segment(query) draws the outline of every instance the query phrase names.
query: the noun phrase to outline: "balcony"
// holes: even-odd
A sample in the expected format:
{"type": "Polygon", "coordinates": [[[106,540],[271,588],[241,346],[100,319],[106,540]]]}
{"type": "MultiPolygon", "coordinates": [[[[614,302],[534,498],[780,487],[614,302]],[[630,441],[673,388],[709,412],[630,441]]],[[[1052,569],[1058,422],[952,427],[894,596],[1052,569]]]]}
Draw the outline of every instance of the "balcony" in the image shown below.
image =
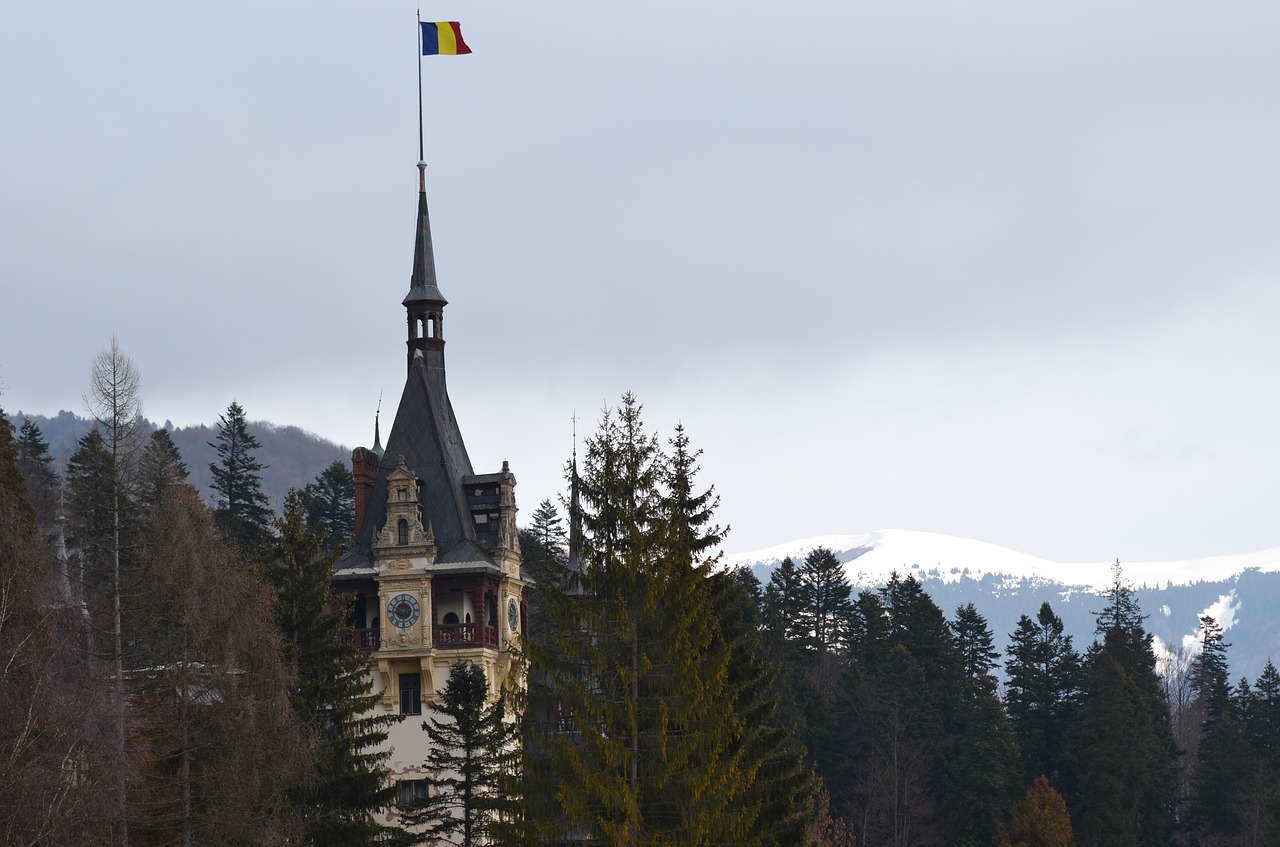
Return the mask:
{"type": "Polygon", "coordinates": [[[375,651],[379,649],[380,645],[380,633],[378,629],[355,629],[349,631],[349,635],[344,639],[345,643],[353,644],[365,651],[375,651]]]}
{"type": "Polygon", "coordinates": [[[444,649],[477,646],[498,648],[498,633],[496,627],[480,626],[473,624],[452,624],[433,626],[433,646],[444,649]]]}

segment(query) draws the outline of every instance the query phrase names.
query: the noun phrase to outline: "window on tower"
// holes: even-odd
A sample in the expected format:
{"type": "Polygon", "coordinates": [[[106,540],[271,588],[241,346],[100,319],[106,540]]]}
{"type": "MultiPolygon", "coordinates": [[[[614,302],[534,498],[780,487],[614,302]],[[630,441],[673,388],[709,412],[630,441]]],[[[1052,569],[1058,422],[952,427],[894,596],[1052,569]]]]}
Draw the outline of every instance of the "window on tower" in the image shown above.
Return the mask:
{"type": "Polygon", "coordinates": [[[418,715],[422,713],[421,700],[421,673],[400,673],[399,677],[400,697],[400,715],[418,715]]]}
{"type": "Polygon", "coordinates": [[[397,543],[400,545],[407,545],[409,542],[409,529],[407,520],[403,519],[399,519],[397,526],[398,538],[397,543]]]}

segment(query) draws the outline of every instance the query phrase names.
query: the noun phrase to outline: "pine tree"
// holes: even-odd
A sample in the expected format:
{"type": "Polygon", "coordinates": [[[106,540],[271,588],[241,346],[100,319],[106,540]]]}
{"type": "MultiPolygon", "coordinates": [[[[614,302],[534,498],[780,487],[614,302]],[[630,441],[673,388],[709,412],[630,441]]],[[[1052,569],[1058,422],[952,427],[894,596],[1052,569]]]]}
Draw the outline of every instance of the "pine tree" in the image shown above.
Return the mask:
{"type": "Polygon", "coordinates": [[[425,766],[427,773],[427,797],[401,810],[404,823],[413,829],[417,842],[435,844],[437,838],[446,838],[462,847],[489,843],[496,821],[513,813],[515,802],[503,793],[503,774],[512,766],[515,755],[516,725],[507,711],[505,699],[500,695],[490,704],[488,682],[482,667],[464,660],[451,663],[449,677],[437,703],[429,705],[430,718],[421,724],[431,743],[425,766]]]}
{"type": "Polygon", "coordinates": [[[309,483],[301,490],[301,501],[306,513],[307,528],[323,534],[323,545],[326,550],[342,550],[351,542],[354,532],[354,478],[352,470],[342,461],[334,461],[321,472],[313,482],[309,483]]]}
{"type": "Polygon", "coordinates": [[[1080,696],[1080,656],[1073,648],[1071,636],[1065,634],[1063,623],[1046,601],[1041,607],[1034,621],[1026,615],[1020,617],[1016,630],[1010,635],[1005,668],[1007,677],[1005,701],[1013,732],[1019,748],[1025,784],[1041,775],[1047,775],[1052,782],[1058,779],[1064,748],[1064,738],[1080,696]]]}
{"type": "Polygon", "coordinates": [[[353,642],[343,609],[335,607],[329,587],[337,551],[324,551],[318,534],[307,529],[302,503],[296,492],[290,493],[265,556],[265,571],[277,594],[276,621],[284,639],[284,657],[294,682],[289,701],[296,718],[309,737],[316,780],[295,794],[295,803],[304,822],[304,843],[337,847],[375,844],[387,832],[374,815],[392,804],[395,789],[385,784],[382,766],[389,754],[375,752],[387,737],[387,729],[400,716],[372,716],[377,698],[371,694],[367,657],[353,642]]]}
{"type": "Polygon", "coordinates": [[[244,410],[236,401],[232,401],[225,414],[219,417],[217,440],[208,444],[217,451],[218,461],[208,465],[214,478],[211,487],[218,496],[214,514],[217,525],[244,549],[249,550],[264,542],[269,534],[271,515],[267,498],[262,488],[260,471],[266,467],[257,461],[253,452],[261,447],[259,441],[249,432],[244,410]]]}

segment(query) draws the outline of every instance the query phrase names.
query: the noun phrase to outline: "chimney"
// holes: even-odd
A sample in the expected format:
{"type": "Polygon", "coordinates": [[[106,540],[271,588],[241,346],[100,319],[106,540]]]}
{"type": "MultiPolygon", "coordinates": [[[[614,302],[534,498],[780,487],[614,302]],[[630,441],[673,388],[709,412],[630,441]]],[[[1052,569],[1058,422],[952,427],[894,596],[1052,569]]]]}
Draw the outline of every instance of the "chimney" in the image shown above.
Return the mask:
{"type": "Polygon", "coordinates": [[[373,451],[362,447],[357,447],[352,453],[352,465],[354,480],[354,498],[355,502],[354,533],[355,538],[359,538],[365,521],[368,507],[377,477],[380,459],[373,451]]]}

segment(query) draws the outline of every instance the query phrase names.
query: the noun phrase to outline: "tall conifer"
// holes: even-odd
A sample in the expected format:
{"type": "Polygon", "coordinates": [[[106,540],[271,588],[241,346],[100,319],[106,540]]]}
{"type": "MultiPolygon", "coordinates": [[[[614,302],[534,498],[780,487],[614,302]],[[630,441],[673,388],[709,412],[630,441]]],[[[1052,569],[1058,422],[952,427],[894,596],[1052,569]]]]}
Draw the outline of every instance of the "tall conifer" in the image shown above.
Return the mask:
{"type": "Polygon", "coordinates": [[[250,550],[266,540],[270,530],[271,515],[267,497],[263,491],[260,471],[265,467],[255,458],[254,451],[260,448],[258,440],[249,431],[244,409],[234,400],[219,420],[216,441],[208,444],[216,449],[217,461],[209,464],[213,479],[211,486],[217,497],[214,513],[218,526],[245,550],[250,550]]]}
{"type": "Polygon", "coordinates": [[[376,752],[387,737],[387,728],[401,717],[374,715],[377,698],[371,692],[367,656],[355,645],[342,607],[336,605],[329,586],[337,551],[324,551],[319,534],[308,529],[298,492],[288,494],[283,515],[275,523],[276,532],[264,558],[267,575],[277,593],[276,620],[284,638],[284,655],[293,680],[289,703],[310,739],[316,779],[296,794],[295,801],[304,821],[306,843],[322,847],[357,847],[374,844],[387,833],[375,814],[393,803],[394,789],[386,785],[382,765],[390,753],[376,752]]]}

